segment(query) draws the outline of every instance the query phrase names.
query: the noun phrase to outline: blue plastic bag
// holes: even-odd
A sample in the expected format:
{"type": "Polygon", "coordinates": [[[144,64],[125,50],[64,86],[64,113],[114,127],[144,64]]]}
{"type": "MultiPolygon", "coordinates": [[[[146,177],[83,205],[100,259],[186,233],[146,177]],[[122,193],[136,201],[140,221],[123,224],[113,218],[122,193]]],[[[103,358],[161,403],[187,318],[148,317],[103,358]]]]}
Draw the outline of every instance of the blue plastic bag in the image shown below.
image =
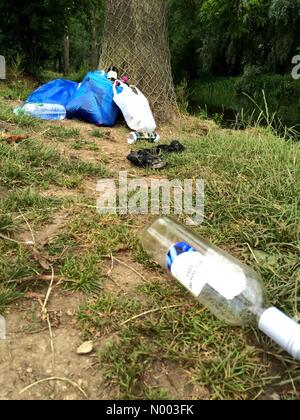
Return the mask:
{"type": "Polygon", "coordinates": [[[107,74],[103,71],[97,71],[93,72],[89,72],[86,76],[76,92],[76,93],[72,100],[66,106],[68,118],[76,118],[96,124],[96,125],[111,126],[115,125],[120,111],[112,99],[114,95],[112,82],[107,78],[107,74]]]}
{"type": "Polygon", "coordinates": [[[39,103],[56,104],[63,105],[65,108],[75,95],[79,86],[78,83],[63,79],[57,79],[59,80],[54,80],[41,86],[32,93],[28,98],[26,102],[33,103],[39,103]]]}

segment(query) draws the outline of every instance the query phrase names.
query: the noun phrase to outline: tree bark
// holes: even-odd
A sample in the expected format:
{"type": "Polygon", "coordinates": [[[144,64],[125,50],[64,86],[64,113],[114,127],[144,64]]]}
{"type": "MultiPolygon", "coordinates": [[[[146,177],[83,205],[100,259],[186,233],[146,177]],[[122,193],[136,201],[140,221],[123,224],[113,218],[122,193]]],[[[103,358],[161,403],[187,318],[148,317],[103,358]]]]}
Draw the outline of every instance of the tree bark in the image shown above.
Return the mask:
{"type": "Polygon", "coordinates": [[[64,75],[67,75],[69,72],[70,55],[69,38],[69,34],[66,32],[64,36],[64,75]]]}
{"type": "Polygon", "coordinates": [[[137,85],[148,98],[156,117],[162,121],[170,120],[174,114],[176,103],[171,69],[170,54],[167,30],[166,8],[164,0],[105,0],[105,18],[102,51],[100,59],[100,67],[105,69],[111,65],[117,66],[120,75],[128,75],[131,84],[137,85]]]}

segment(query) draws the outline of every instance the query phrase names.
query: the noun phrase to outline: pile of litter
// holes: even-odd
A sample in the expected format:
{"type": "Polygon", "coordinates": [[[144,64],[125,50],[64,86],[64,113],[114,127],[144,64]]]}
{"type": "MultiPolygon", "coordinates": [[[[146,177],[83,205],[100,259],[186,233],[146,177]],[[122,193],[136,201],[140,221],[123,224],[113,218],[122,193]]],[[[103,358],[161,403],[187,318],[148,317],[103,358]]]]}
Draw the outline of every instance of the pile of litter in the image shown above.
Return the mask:
{"type": "MultiPolygon", "coordinates": [[[[107,72],[99,71],[88,72],[82,82],[78,83],[63,79],[54,80],[41,86],[32,93],[27,99],[24,105],[14,110],[15,114],[26,114],[35,117],[48,120],[59,120],[76,118],[100,126],[104,126],[111,127],[115,125],[121,112],[129,128],[135,132],[144,132],[159,139],[159,136],[155,134],[156,124],[147,99],[137,87],[128,85],[128,77],[119,78],[116,70],[107,72]]],[[[131,135],[131,145],[138,139],[131,135]]]]}
{"type": "Polygon", "coordinates": [[[111,126],[115,125],[120,111],[113,99],[114,94],[112,82],[108,79],[107,74],[103,71],[94,71],[87,74],[81,83],[78,83],[63,79],[54,80],[41,86],[30,95],[23,106],[15,110],[15,114],[24,113],[38,118],[50,120],[61,120],[65,118],[75,118],[101,126],[111,126]]]}
{"type": "MultiPolygon", "coordinates": [[[[22,106],[13,110],[17,114],[24,114],[47,120],[79,119],[100,126],[113,127],[122,113],[128,127],[132,130],[128,137],[128,144],[132,145],[138,142],[145,141],[156,143],[160,142],[160,137],[155,131],[157,127],[148,100],[138,88],[128,83],[128,76],[118,78],[118,70],[114,67],[110,67],[107,72],[98,70],[88,72],[81,83],[60,79],[51,81],[41,86],[33,92],[30,95],[22,106]]],[[[127,158],[134,166],[156,169],[160,169],[166,166],[165,160],[161,157],[161,153],[181,153],[185,148],[177,141],[173,141],[170,145],[161,145],[151,149],[145,149],[132,152],[127,158]]]]}

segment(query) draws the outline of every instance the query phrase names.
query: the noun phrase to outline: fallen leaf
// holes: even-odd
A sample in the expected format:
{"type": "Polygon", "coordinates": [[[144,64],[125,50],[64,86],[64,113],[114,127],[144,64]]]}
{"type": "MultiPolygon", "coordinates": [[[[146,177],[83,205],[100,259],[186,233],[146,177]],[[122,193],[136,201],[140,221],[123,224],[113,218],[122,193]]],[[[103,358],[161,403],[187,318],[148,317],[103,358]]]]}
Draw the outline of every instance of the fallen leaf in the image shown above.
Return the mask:
{"type": "Polygon", "coordinates": [[[1,135],[0,139],[6,141],[11,144],[14,143],[18,143],[24,140],[29,138],[30,137],[28,134],[16,135],[11,134],[7,133],[1,133],[1,135]]]}

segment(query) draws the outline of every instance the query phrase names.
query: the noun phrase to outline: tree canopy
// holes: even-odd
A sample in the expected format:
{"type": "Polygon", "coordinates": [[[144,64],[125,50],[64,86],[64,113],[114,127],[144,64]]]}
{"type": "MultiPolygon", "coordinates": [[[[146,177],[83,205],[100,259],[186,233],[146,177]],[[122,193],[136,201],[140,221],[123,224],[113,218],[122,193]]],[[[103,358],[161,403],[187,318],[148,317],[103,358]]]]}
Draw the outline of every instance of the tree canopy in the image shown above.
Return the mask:
{"type": "MultiPolygon", "coordinates": [[[[166,0],[168,7],[169,33],[174,77],[176,82],[186,79],[191,80],[204,76],[229,76],[241,74],[250,66],[254,66],[264,73],[284,73],[289,69],[292,57],[300,51],[300,0],[166,0]]],[[[39,67],[56,69],[57,63],[61,59],[63,50],[63,37],[67,29],[70,37],[71,68],[77,70],[81,67],[88,67],[91,62],[91,50],[100,44],[101,39],[104,8],[102,0],[31,0],[15,3],[8,0],[2,0],[0,4],[1,25],[0,30],[0,53],[10,60],[18,54],[22,56],[23,66],[30,71],[36,71],[39,67]]]]}
{"type": "Polygon", "coordinates": [[[169,27],[174,73],[177,81],[183,78],[196,78],[204,75],[229,76],[240,74],[249,66],[259,66],[262,72],[284,73],[290,66],[292,57],[300,48],[300,0],[187,0],[183,2],[179,0],[168,0],[169,6],[169,27]]]}

